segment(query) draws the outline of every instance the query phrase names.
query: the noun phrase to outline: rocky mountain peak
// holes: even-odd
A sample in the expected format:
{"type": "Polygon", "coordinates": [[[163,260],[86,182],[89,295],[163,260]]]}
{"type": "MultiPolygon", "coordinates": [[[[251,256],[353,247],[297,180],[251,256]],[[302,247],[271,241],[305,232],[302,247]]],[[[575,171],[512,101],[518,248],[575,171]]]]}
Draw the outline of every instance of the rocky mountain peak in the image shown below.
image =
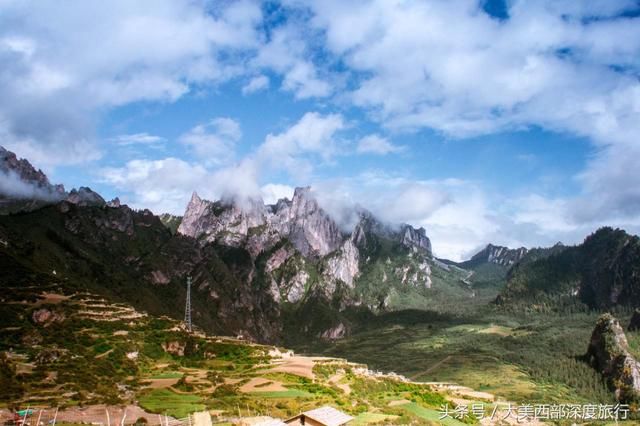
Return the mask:
{"type": "Polygon", "coordinates": [[[108,203],[97,193],[92,190],[88,187],[81,187],[78,189],[73,189],[69,194],[65,200],[69,202],[81,206],[104,206],[108,203]]]}
{"type": "Polygon", "coordinates": [[[190,199],[189,205],[193,204],[196,205],[202,203],[202,199],[199,196],[196,191],[193,191],[192,195],[190,199]]]}
{"type": "Polygon", "coordinates": [[[432,248],[430,240],[426,234],[426,230],[422,227],[418,229],[413,228],[411,225],[405,224],[401,226],[401,243],[407,247],[412,248],[422,249],[426,251],[430,256],[432,252],[432,248]]]}
{"type": "Polygon", "coordinates": [[[511,249],[507,247],[488,244],[485,248],[476,254],[471,259],[472,262],[492,263],[504,266],[511,266],[519,261],[527,254],[528,250],[523,247],[516,249],[511,249]]]}
{"type": "Polygon", "coordinates": [[[279,213],[286,217],[289,224],[289,238],[295,246],[306,256],[323,256],[337,249],[342,243],[345,237],[337,224],[319,205],[312,193],[310,187],[295,188],[293,199],[290,207],[284,209],[279,213]]]}
{"type": "Polygon", "coordinates": [[[66,195],[65,190],[63,185],[52,185],[45,174],[39,169],[35,169],[27,159],[18,159],[15,153],[11,152],[0,146],[0,177],[0,198],[11,199],[37,199],[45,201],[56,201],[62,199],[66,195]]]}
{"type": "Polygon", "coordinates": [[[303,187],[296,187],[294,190],[293,200],[300,199],[308,198],[312,199],[311,192],[311,188],[310,186],[307,186],[303,187]]]}
{"type": "Polygon", "coordinates": [[[296,188],[292,201],[282,199],[274,206],[265,206],[261,199],[225,200],[213,202],[201,199],[194,193],[188,205],[178,231],[179,233],[209,242],[215,241],[232,246],[250,246],[250,252],[256,255],[264,249],[272,246],[283,238],[288,240],[306,257],[323,256],[337,249],[343,241],[344,237],[338,226],[318,204],[309,187],[296,188]]]}

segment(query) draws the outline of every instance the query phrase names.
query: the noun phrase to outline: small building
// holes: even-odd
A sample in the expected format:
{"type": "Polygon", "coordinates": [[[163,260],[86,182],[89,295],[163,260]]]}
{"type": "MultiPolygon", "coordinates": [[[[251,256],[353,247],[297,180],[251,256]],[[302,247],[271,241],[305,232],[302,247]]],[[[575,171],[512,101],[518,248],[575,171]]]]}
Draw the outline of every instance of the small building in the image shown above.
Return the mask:
{"type": "Polygon", "coordinates": [[[340,426],[345,425],[354,418],[340,411],[329,406],[325,406],[320,408],[301,413],[285,421],[286,424],[290,426],[340,426]]]}

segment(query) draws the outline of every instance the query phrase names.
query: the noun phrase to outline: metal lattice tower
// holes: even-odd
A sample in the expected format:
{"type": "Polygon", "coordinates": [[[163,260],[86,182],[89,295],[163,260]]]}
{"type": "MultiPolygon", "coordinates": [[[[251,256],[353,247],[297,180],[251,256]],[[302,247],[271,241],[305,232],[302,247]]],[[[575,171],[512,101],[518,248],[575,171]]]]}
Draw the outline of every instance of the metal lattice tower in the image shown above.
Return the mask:
{"type": "Polygon", "coordinates": [[[184,321],[188,331],[191,332],[192,330],[191,306],[191,276],[187,276],[187,288],[186,299],[185,314],[184,321]]]}

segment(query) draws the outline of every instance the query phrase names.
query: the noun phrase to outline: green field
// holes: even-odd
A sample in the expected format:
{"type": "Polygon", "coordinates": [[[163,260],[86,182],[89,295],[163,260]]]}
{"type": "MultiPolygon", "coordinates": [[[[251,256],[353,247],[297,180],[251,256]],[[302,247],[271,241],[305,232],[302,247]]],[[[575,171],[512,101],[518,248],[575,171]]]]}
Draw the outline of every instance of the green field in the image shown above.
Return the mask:
{"type": "Polygon", "coordinates": [[[141,395],[139,399],[140,406],[145,409],[150,411],[168,415],[177,418],[183,418],[192,412],[204,410],[206,407],[199,396],[195,395],[178,394],[166,389],[157,389],[145,394],[141,395]]]}
{"type": "Polygon", "coordinates": [[[440,424],[447,426],[460,426],[466,424],[462,422],[453,418],[447,417],[441,419],[442,415],[440,411],[432,409],[425,408],[415,403],[411,403],[400,406],[401,408],[406,410],[425,420],[431,421],[440,424]]]}
{"type": "MultiPolygon", "coordinates": [[[[377,370],[394,371],[414,380],[430,382],[451,382],[494,394],[503,399],[519,402],[559,403],[564,402],[587,403],[612,403],[613,398],[599,374],[586,363],[583,357],[587,349],[592,331],[600,312],[548,313],[506,311],[479,301],[466,300],[466,309],[458,305],[454,312],[405,311],[381,315],[355,329],[354,333],[347,338],[332,344],[319,342],[295,346],[299,351],[347,358],[352,361],[364,363],[377,370]]],[[[640,333],[627,333],[632,351],[640,352],[640,333]]],[[[622,324],[628,322],[629,312],[618,312],[622,324]]]]}
{"type": "Polygon", "coordinates": [[[313,394],[302,390],[294,389],[290,389],[285,391],[278,391],[256,392],[252,392],[251,395],[260,398],[313,398],[314,396],[313,394]]]}
{"type": "Polygon", "coordinates": [[[365,412],[358,415],[354,419],[350,424],[352,426],[359,426],[371,424],[381,424],[387,421],[391,421],[397,418],[398,416],[376,413],[365,412]]]}

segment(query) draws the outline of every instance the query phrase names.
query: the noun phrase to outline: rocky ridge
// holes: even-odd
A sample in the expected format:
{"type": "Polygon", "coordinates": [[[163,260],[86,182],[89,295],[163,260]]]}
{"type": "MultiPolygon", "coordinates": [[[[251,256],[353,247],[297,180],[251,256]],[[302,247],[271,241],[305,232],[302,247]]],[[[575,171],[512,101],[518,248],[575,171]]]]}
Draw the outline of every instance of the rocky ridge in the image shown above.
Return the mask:
{"type": "Polygon", "coordinates": [[[0,146],[0,214],[31,211],[46,205],[59,202],[65,200],[71,203],[83,206],[93,205],[98,206],[108,205],[110,207],[119,207],[121,202],[117,198],[108,203],[97,193],[86,187],[81,187],[67,192],[62,184],[51,184],[48,178],[43,171],[32,166],[28,159],[18,159],[16,154],[0,146]]]}
{"type": "Polygon", "coordinates": [[[469,260],[461,264],[461,266],[473,266],[485,263],[490,263],[500,265],[506,267],[511,267],[525,257],[528,251],[526,248],[522,247],[515,249],[511,249],[507,247],[489,244],[483,249],[477,253],[469,260]]]}
{"type": "Polygon", "coordinates": [[[26,159],[18,159],[14,153],[0,146],[0,174],[2,174],[4,179],[14,179],[12,188],[2,186],[0,192],[0,197],[24,199],[42,198],[52,200],[58,200],[64,198],[66,193],[63,185],[52,185],[45,174],[40,169],[36,170],[26,159]],[[22,185],[17,185],[17,183],[22,183],[22,185]]]}
{"type": "Polygon", "coordinates": [[[395,229],[378,221],[368,212],[363,210],[359,212],[360,219],[351,232],[343,230],[320,206],[310,187],[295,189],[292,199],[281,199],[274,205],[266,205],[260,200],[220,200],[215,202],[204,200],[194,192],[176,232],[195,239],[204,245],[213,243],[247,250],[254,260],[266,255],[265,272],[270,290],[275,300],[296,303],[302,300],[309,291],[315,276],[323,283],[315,290],[327,298],[331,298],[339,291],[346,289],[350,296],[344,299],[345,304],[358,304],[362,302],[354,293],[357,281],[368,263],[375,261],[372,250],[383,240],[393,243],[407,250],[407,263],[390,269],[388,276],[395,276],[402,285],[431,287],[431,270],[427,260],[432,260],[431,243],[424,228],[417,229],[405,224],[395,229]]]}

